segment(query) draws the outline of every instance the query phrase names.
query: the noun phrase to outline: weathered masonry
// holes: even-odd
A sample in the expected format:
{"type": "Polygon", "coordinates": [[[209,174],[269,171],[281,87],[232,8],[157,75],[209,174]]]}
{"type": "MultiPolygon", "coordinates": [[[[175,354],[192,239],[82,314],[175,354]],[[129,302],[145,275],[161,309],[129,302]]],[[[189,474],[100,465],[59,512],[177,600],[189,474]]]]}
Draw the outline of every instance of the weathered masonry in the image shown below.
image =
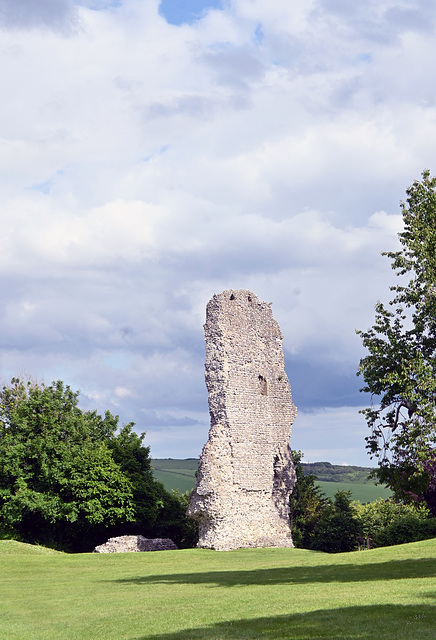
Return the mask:
{"type": "Polygon", "coordinates": [[[295,482],[290,445],[291,427],[296,415],[296,408],[292,401],[290,385],[285,372],[282,344],[283,338],[278,323],[274,320],[270,306],[248,290],[227,290],[211,299],[207,305],[205,331],[206,347],[206,384],[209,394],[209,404],[211,423],[208,441],[203,448],[200,461],[196,487],[192,495],[188,514],[199,521],[199,547],[227,550],[242,547],[292,547],[288,501],[295,482]]]}

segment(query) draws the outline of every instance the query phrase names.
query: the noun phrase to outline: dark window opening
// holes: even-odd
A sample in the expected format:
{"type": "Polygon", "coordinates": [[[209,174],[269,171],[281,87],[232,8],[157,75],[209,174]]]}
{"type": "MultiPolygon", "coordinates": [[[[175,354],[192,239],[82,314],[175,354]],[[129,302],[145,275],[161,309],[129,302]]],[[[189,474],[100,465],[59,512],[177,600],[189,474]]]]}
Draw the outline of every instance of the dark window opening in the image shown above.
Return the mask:
{"type": "Polygon", "coordinates": [[[261,375],[258,376],[259,384],[259,393],[262,395],[266,396],[267,394],[267,382],[265,378],[261,375]]]}
{"type": "Polygon", "coordinates": [[[273,490],[276,491],[280,489],[282,482],[282,477],[283,469],[281,461],[278,455],[275,455],[273,463],[273,490]]]}

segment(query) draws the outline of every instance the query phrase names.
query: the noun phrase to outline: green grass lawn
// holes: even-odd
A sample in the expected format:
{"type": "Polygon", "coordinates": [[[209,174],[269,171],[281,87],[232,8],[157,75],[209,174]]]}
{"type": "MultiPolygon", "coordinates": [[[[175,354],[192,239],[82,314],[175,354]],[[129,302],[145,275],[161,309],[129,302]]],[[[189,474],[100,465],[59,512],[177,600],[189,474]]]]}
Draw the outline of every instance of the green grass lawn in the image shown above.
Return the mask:
{"type": "Polygon", "coordinates": [[[252,640],[256,639],[303,640],[319,638],[349,640],[433,640],[436,636],[436,539],[401,546],[333,555],[298,549],[251,549],[226,552],[195,550],[121,554],[87,554],[67,555],[9,541],[0,541],[0,639],[5,640],[189,640],[252,640]]]}

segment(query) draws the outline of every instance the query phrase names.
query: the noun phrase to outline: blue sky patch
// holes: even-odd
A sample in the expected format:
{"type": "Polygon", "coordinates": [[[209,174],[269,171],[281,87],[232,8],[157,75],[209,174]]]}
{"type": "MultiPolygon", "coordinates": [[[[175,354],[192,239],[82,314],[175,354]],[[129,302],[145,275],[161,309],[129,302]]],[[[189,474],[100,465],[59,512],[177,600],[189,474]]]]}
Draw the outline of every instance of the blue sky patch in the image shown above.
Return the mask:
{"type": "Polygon", "coordinates": [[[96,11],[103,10],[120,7],[122,4],[122,0],[77,0],[76,3],[80,5],[96,11]]]}
{"type": "Polygon", "coordinates": [[[260,45],[264,39],[264,33],[262,27],[263,26],[259,23],[256,28],[254,34],[254,40],[256,45],[260,45]]]}
{"type": "Polygon", "coordinates": [[[159,12],[165,19],[169,23],[178,26],[185,24],[191,24],[200,18],[207,9],[222,9],[222,4],[221,0],[162,0],[159,7],[159,12]]]}
{"type": "Polygon", "coordinates": [[[109,366],[113,369],[119,370],[123,370],[127,369],[130,364],[131,360],[131,355],[121,351],[112,351],[108,353],[104,359],[105,364],[109,366]]]}
{"type": "Polygon", "coordinates": [[[38,191],[44,194],[49,194],[53,185],[53,179],[52,179],[47,180],[47,181],[33,185],[29,188],[33,190],[38,191]]]}
{"type": "Polygon", "coordinates": [[[362,53],[358,55],[356,60],[357,60],[358,63],[371,63],[372,61],[372,55],[369,53],[362,53]]]}

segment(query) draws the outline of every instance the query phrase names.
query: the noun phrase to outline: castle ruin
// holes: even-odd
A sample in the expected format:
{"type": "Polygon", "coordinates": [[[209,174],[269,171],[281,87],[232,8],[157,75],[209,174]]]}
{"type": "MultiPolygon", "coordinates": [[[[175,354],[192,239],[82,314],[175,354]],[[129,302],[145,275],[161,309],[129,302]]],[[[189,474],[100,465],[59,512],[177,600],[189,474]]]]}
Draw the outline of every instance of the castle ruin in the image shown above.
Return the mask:
{"type": "Polygon", "coordinates": [[[205,331],[206,347],[206,384],[209,394],[209,404],[211,423],[208,440],[202,451],[195,489],[191,497],[188,514],[199,522],[199,547],[227,550],[243,547],[293,547],[289,518],[289,497],[295,483],[295,477],[290,448],[291,427],[296,415],[296,408],[292,401],[290,385],[284,369],[283,338],[278,324],[273,317],[270,304],[261,301],[248,290],[227,290],[211,299],[207,305],[205,331]]]}

